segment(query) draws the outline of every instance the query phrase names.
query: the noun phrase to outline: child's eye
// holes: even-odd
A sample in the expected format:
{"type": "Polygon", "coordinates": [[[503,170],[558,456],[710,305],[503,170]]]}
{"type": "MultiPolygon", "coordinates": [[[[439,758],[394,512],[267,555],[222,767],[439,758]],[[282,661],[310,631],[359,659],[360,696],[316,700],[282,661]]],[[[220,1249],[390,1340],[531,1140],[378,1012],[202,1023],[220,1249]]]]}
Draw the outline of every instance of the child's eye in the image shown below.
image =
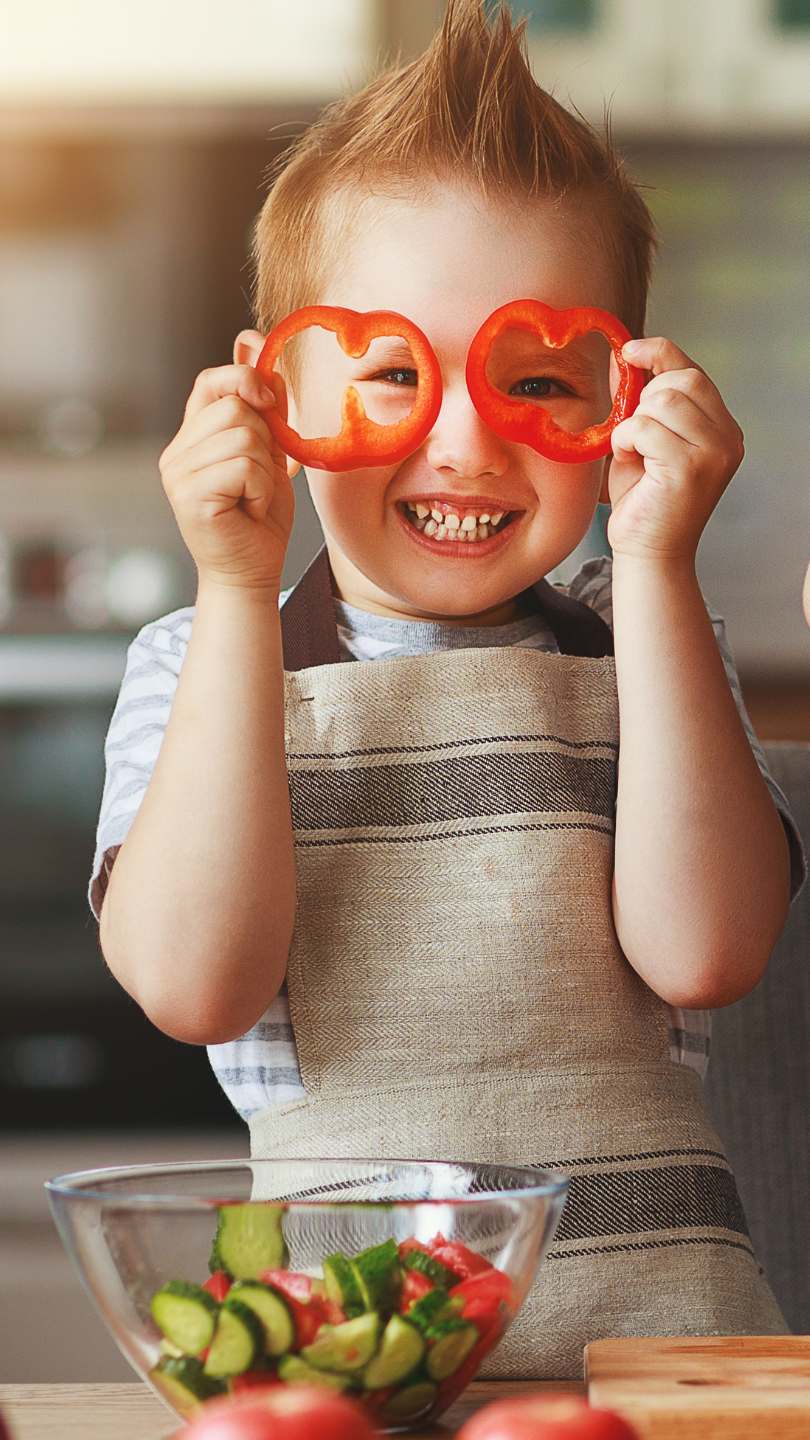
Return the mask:
{"type": "Polygon", "coordinates": [[[521,395],[530,398],[551,398],[552,392],[547,387],[556,386],[559,393],[570,396],[572,393],[568,387],[559,382],[546,377],[534,376],[521,380],[511,387],[508,393],[521,395]]]}
{"type": "Polygon", "coordinates": [[[370,377],[373,381],[389,382],[397,386],[414,385],[418,384],[418,374],[415,368],[400,367],[384,371],[370,377]]]}

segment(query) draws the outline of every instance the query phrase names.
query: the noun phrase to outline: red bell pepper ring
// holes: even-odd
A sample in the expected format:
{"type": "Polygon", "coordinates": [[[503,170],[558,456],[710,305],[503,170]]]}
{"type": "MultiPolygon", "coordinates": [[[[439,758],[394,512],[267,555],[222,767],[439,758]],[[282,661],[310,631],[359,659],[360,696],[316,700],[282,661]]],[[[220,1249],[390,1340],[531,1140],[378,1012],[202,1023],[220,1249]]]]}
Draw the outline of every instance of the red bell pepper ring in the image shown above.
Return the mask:
{"type": "Polygon", "coordinates": [[[636,409],[645,380],[645,372],[624,359],[620,348],[632,337],[623,323],[610,312],[594,307],[577,307],[559,310],[533,299],[523,299],[508,303],[493,312],[478,330],[469,348],[466,371],[468,389],[476,409],[486,423],[502,438],[526,444],[548,459],[574,463],[593,460],[611,453],[610,436],[614,427],[636,409]],[[547,411],[536,403],[504,394],[492,385],[487,374],[487,363],[494,343],[507,328],[519,328],[539,335],[548,346],[557,349],[568,344],[579,335],[594,331],[601,332],[609,342],[619,370],[619,383],[608,419],[577,433],[571,433],[558,426],[547,411]]]}
{"type": "Polygon", "coordinates": [[[267,337],[256,366],[281,403],[265,412],[269,428],[284,452],[301,463],[334,472],[391,464],[405,459],[421,445],[435,424],[442,401],[442,383],[439,362],[426,336],[412,321],[393,311],[359,312],[339,307],[313,305],[296,310],[279,323],[267,337]],[[303,438],[287,424],[286,393],[282,378],[274,368],[286,342],[312,325],[334,332],[345,354],[358,358],[365,354],[372,340],[382,336],[401,336],[410,347],[418,375],[414,406],[408,415],[392,425],[382,425],[368,418],[356,388],[348,385],[342,400],[342,428],[337,436],[303,438]]]}

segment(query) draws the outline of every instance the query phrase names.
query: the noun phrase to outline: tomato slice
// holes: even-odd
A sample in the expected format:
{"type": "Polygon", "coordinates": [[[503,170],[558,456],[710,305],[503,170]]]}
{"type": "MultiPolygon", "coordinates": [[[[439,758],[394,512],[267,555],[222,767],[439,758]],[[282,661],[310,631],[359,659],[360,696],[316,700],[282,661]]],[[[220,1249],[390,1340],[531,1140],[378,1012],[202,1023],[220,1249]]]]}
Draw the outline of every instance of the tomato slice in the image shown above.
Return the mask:
{"type": "Polygon", "coordinates": [[[419,1271],[409,1270],[405,1275],[402,1285],[400,1297],[400,1313],[405,1314],[414,1303],[435,1288],[429,1277],[419,1271]]]}
{"type": "Polygon", "coordinates": [[[260,1278],[263,1282],[271,1285],[285,1295],[304,1303],[310,1300],[312,1293],[312,1277],[306,1274],[279,1269],[268,1269],[261,1272],[260,1278]]]}
{"type": "Polygon", "coordinates": [[[284,1296],[292,1316],[295,1329],[295,1345],[298,1350],[314,1341],[322,1324],[339,1324],[346,1318],[342,1308],[334,1302],[317,1293],[313,1293],[313,1281],[311,1276],[279,1269],[269,1270],[261,1272],[262,1281],[273,1286],[284,1296]]]}
{"type": "Polygon", "coordinates": [[[401,1260],[410,1251],[417,1250],[429,1256],[432,1253],[428,1246],[419,1241],[414,1237],[409,1237],[398,1244],[398,1253],[401,1260]]]}
{"type": "Polygon", "coordinates": [[[231,1377],[229,1383],[230,1393],[237,1394],[243,1391],[275,1388],[285,1384],[275,1374],[268,1370],[249,1370],[231,1377]]]}
{"type": "Polygon", "coordinates": [[[489,1271],[495,1268],[486,1259],[459,1242],[449,1242],[439,1233],[430,1244],[429,1249],[432,1256],[460,1276],[462,1280],[470,1276],[489,1271]]]}
{"type": "Polygon", "coordinates": [[[219,1302],[223,1301],[227,1295],[232,1283],[230,1276],[224,1270],[217,1270],[212,1273],[204,1283],[202,1287],[219,1302]]]}

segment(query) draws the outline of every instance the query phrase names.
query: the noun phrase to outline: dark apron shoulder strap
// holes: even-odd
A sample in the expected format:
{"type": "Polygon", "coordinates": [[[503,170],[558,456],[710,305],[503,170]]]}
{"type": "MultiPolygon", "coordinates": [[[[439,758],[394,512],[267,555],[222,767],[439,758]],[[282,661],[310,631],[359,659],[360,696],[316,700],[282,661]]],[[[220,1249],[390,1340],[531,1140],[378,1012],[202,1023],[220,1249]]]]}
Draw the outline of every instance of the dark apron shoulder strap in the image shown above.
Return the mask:
{"type": "MultiPolygon", "coordinates": [[[[341,657],[334,614],[332,579],[327,550],[323,545],[281,607],[284,670],[295,671],[315,665],[341,662],[341,657]]],[[[540,609],[554,635],[561,653],[586,657],[603,657],[613,655],[613,637],[609,626],[587,605],[570,597],[543,579],[532,587],[540,609]]]]}
{"type": "Polygon", "coordinates": [[[531,587],[542,613],[554,635],[561,653],[575,656],[599,658],[614,655],[613,633],[606,622],[592,609],[583,602],[574,599],[543,579],[531,587]]]}

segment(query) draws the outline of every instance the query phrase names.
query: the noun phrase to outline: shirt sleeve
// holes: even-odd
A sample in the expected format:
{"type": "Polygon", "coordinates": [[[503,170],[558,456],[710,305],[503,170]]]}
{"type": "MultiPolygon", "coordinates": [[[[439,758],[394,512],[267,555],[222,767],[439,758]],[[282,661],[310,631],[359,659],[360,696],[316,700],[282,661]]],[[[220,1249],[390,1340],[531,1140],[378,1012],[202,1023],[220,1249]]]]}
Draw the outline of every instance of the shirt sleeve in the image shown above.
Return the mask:
{"type": "Polygon", "coordinates": [[[139,632],[128,649],[125,671],[105,742],[105,777],[89,891],[90,908],[98,920],[112,866],[147,790],[161,746],[191,630],[193,610],[185,608],[147,625],[139,632]]]}
{"type": "MultiPolygon", "coordinates": [[[[98,920],[112,867],[146,793],[163,740],[191,632],[194,608],[183,608],[143,627],[128,649],[125,672],[105,742],[105,777],[88,898],[93,914],[98,920]]],[[[289,589],[280,593],[280,608],[290,593],[289,589]]]]}
{"type": "MultiPolygon", "coordinates": [[[[804,884],[807,873],[807,862],[802,838],[785,794],[770,774],[762,745],[754,729],[744,703],[740,683],[723,619],[703,596],[711,622],[730,688],[754,756],[783,823],[790,851],[791,887],[791,902],[795,899],[804,884]]],[[[586,603],[598,613],[612,629],[612,557],[604,556],[586,561],[565,588],[572,597],[586,603]]]]}

